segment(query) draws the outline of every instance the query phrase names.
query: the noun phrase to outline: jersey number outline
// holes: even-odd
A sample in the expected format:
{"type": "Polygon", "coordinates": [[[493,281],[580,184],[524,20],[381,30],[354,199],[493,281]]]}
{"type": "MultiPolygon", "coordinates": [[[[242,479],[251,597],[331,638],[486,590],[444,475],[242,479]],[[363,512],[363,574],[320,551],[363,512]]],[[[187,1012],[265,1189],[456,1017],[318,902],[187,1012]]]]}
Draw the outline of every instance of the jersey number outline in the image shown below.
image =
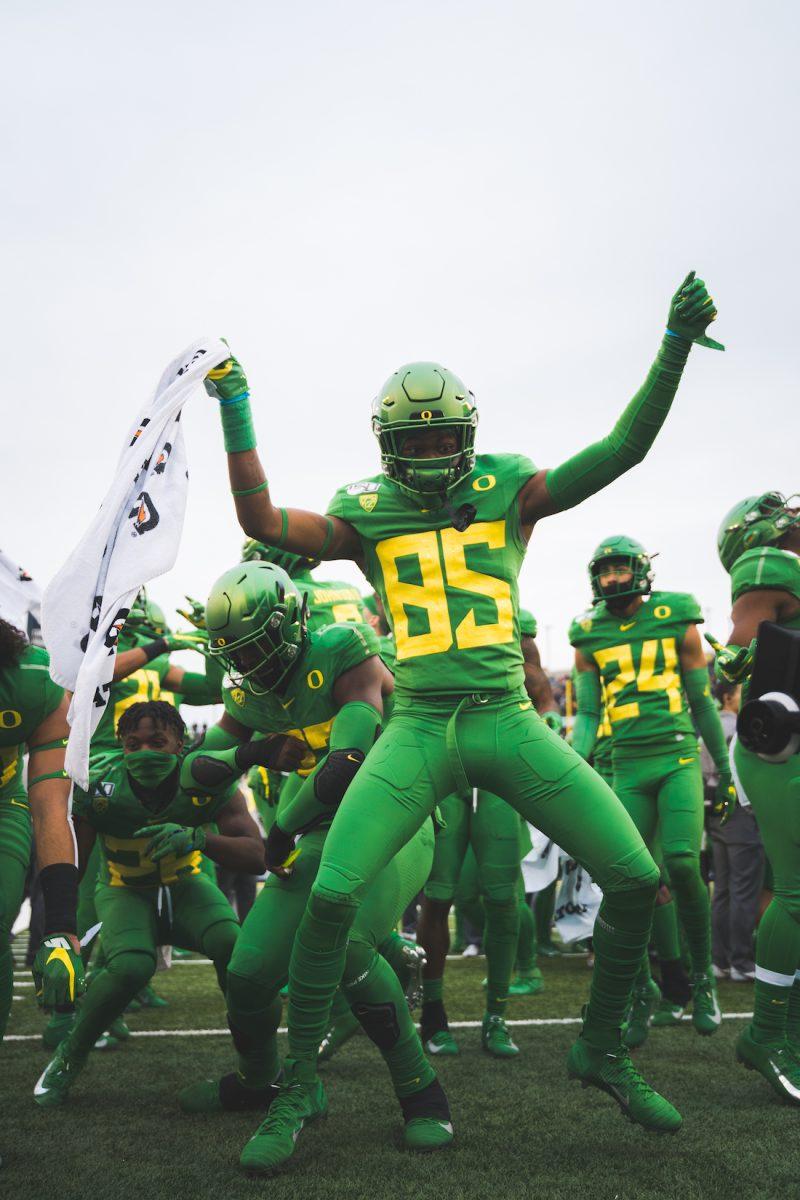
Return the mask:
{"type": "Polygon", "coordinates": [[[508,643],[514,640],[512,590],[507,581],[467,568],[465,551],[467,546],[486,545],[491,551],[506,547],[506,520],[501,519],[473,525],[463,532],[450,528],[396,536],[377,543],[375,550],[381,566],[394,633],[398,661],[420,656],[446,652],[454,644],[460,650],[508,643]],[[446,586],[466,592],[484,596],[493,602],[497,611],[497,621],[487,624],[478,624],[472,607],[453,630],[447,600],[446,586]],[[397,559],[405,556],[417,557],[422,584],[400,582],[397,559]],[[427,632],[410,634],[406,605],[427,612],[429,627],[427,632]]]}
{"type": "Polygon", "coordinates": [[[675,637],[666,637],[659,639],[645,639],[642,644],[638,674],[633,659],[633,648],[631,644],[624,644],[597,651],[593,655],[602,676],[609,665],[616,662],[619,666],[619,672],[613,680],[603,680],[606,694],[606,713],[612,724],[638,717],[640,713],[639,702],[633,701],[618,705],[615,700],[623,689],[633,684],[639,693],[663,691],[668,699],[670,714],[679,714],[683,708],[676,641],[675,637]],[[656,673],[655,666],[659,646],[663,652],[664,666],[660,673],[656,673]]]}
{"type": "Polygon", "coordinates": [[[136,703],[159,699],[161,693],[159,671],[151,670],[142,668],[132,673],[126,678],[137,682],[137,691],[115,703],[113,723],[115,733],[121,716],[127,709],[136,703]]]}

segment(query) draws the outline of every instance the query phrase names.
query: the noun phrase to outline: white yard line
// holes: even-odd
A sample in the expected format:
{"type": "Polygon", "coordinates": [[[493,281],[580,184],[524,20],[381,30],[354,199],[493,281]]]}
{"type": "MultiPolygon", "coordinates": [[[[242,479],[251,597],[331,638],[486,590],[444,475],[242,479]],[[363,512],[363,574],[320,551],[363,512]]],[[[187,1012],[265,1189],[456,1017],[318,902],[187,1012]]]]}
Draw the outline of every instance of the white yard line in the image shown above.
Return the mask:
{"type": "MultiPolygon", "coordinates": [[[[189,1037],[230,1036],[229,1029],[191,1029],[155,1030],[132,1030],[130,1035],[134,1038],[189,1037]]],[[[506,1026],[513,1027],[576,1025],[581,1024],[581,1018],[546,1018],[510,1019],[506,1021],[506,1026]]],[[[27,1035],[6,1035],[5,1041],[9,1042],[40,1041],[41,1033],[27,1035]]],[[[482,1021],[449,1021],[450,1028],[481,1028],[482,1021]]],[[[752,1019],[753,1012],[723,1013],[722,1018],[739,1020],[752,1019]]],[[[280,1027],[278,1033],[287,1034],[287,1028],[280,1027]]],[[[690,1016],[684,1015],[681,1019],[685,1021],[690,1020],[690,1016]]]]}

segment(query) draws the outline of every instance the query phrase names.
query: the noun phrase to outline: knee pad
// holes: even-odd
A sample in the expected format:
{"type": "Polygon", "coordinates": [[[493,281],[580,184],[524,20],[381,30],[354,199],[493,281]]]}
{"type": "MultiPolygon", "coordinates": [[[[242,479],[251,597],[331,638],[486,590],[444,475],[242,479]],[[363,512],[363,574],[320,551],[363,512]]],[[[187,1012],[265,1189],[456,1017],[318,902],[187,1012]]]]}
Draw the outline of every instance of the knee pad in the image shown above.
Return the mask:
{"type": "Polygon", "coordinates": [[[250,997],[254,994],[263,995],[266,988],[273,982],[269,964],[263,948],[252,944],[242,944],[241,938],[236,945],[227,966],[227,988],[229,993],[233,993],[238,997],[250,997]]]}
{"type": "Polygon", "coordinates": [[[132,995],[146,986],[155,971],[156,960],[144,951],[126,951],[113,956],[106,964],[106,969],[113,978],[128,992],[132,995]]]}
{"type": "Polygon", "coordinates": [[[338,926],[346,931],[350,928],[360,905],[352,896],[315,884],[310,895],[307,908],[307,916],[320,923],[331,926],[338,926]]]}
{"type": "Polygon", "coordinates": [[[672,884],[678,889],[693,882],[700,877],[700,871],[699,856],[690,852],[665,855],[665,864],[672,884]]]}

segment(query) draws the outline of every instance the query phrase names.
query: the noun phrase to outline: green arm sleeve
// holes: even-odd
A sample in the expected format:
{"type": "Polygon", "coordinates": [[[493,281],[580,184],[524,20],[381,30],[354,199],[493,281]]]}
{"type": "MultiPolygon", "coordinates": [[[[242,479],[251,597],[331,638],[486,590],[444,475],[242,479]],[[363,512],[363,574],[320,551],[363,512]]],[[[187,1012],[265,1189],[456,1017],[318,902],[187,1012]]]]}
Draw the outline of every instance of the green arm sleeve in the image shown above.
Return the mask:
{"type": "Polygon", "coordinates": [[[626,408],[609,435],[583,450],[547,473],[547,490],[559,510],[570,509],[605,487],[645,458],[666,418],[677,390],[691,345],[688,341],[667,334],[644,383],[626,408]]]}
{"type": "Polygon", "coordinates": [[[594,748],[601,712],[601,690],[599,677],[594,670],[576,671],[576,691],[577,709],[572,738],[572,746],[582,758],[588,760],[594,748]]]}
{"type": "Polygon", "coordinates": [[[353,701],[344,705],[337,714],[332,725],[328,756],[319,763],[285,806],[280,806],[276,823],[282,832],[292,836],[317,824],[321,819],[330,817],[341,798],[337,784],[344,784],[342,795],[361,762],[372,746],[381,723],[381,716],[372,705],[359,701],[353,701]],[[355,760],[348,758],[348,752],[359,752],[360,757],[353,756],[355,760]],[[334,763],[343,769],[333,772],[334,763]]]}
{"type": "Polygon", "coordinates": [[[683,673],[683,681],[691,709],[704,744],[712,758],[721,778],[728,778],[730,774],[727,744],[717,708],[710,693],[709,675],[705,668],[699,667],[683,673]]]}
{"type": "Polygon", "coordinates": [[[204,676],[198,673],[185,671],[179,689],[184,702],[190,705],[201,705],[212,704],[221,702],[222,694],[221,689],[223,674],[218,665],[207,659],[207,668],[204,676]]]}

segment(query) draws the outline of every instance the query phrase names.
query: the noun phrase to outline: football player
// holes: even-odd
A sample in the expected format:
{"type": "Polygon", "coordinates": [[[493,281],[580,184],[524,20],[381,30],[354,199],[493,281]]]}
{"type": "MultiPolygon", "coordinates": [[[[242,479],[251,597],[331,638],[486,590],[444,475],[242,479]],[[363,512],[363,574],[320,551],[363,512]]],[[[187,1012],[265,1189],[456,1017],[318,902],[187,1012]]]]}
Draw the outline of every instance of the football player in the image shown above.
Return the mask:
{"type": "MultiPolygon", "coordinates": [[[[800,827],[794,820],[800,811],[800,756],[792,752],[782,761],[771,761],[746,748],[738,738],[734,741],[733,758],[739,789],[753,807],[774,878],[774,895],[757,929],[754,1017],[737,1041],[736,1055],[744,1065],[759,1072],[785,1100],[800,1105],[800,827]]],[[[745,683],[745,693],[762,621],[770,621],[785,629],[800,630],[800,497],[786,498],[776,491],[740,500],[723,519],[718,536],[719,557],[731,577],[733,626],[727,647],[716,645],[716,672],[729,681],[745,683]]]]}
{"type": "MultiPolygon", "coordinates": [[[[630,537],[616,536],[601,542],[588,565],[594,607],[571,623],[569,638],[575,649],[577,712],[572,745],[587,760],[594,750],[603,694],[611,732],[613,788],[652,851],[657,831],[663,859],[687,937],[692,963],[693,1027],[702,1035],[714,1034],[721,1020],[711,963],[709,895],[700,871],[704,795],[699,753],[692,717],[719,772],[717,803],[728,813],[735,801],[724,733],[711,693],[705,654],[696,626],[703,620],[696,598],[685,593],[653,591],[651,561],[641,544],[630,537]]],[[[645,954],[635,988],[627,1042],[632,1046],[641,1044],[661,998],[645,954]]]]}
{"type": "Polygon", "coordinates": [[[323,559],[348,558],[358,563],[383,601],[395,637],[397,698],[391,721],[348,791],[328,839],[292,955],[290,972],[289,1051],[280,1116],[271,1129],[273,1166],[290,1157],[316,1090],[316,1056],[344,965],[347,935],[367,885],[425,821],[437,802],[455,790],[491,789],[586,866],[606,896],[594,937],[596,961],[583,1031],[568,1054],[569,1075],[612,1095],[628,1117],[654,1130],[675,1131],[682,1121],[676,1109],[644,1082],[621,1043],[621,1023],[646,944],[658,879],[657,869],[632,821],[607,785],[538,715],[525,691],[519,635],[518,573],[536,522],[580,503],[642,461],[668,414],[694,339],[702,338],[717,312],[703,282],[690,274],[671,300],[666,331],[653,367],[610,433],[552,470],[539,470],[521,454],[475,454],[477,411],[473,396],[455,374],[435,363],[410,363],[388,378],[373,405],[373,429],[379,441],[383,472],[337,491],[326,515],[275,506],[258,456],[246,378],[234,357],[209,373],[206,388],[218,399],[237,514],[245,533],[265,543],[323,559]]]}
{"type": "Polygon", "coordinates": [[[267,546],[253,539],[246,539],[242,549],[242,561],[269,561],[283,568],[292,579],[301,595],[305,597],[307,614],[306,623],[310,632],[332,623],[370,623],[370,613],[359,590],[351,584],[340,581],[316,580],[312,573],[320,561],[267,546]]]}

